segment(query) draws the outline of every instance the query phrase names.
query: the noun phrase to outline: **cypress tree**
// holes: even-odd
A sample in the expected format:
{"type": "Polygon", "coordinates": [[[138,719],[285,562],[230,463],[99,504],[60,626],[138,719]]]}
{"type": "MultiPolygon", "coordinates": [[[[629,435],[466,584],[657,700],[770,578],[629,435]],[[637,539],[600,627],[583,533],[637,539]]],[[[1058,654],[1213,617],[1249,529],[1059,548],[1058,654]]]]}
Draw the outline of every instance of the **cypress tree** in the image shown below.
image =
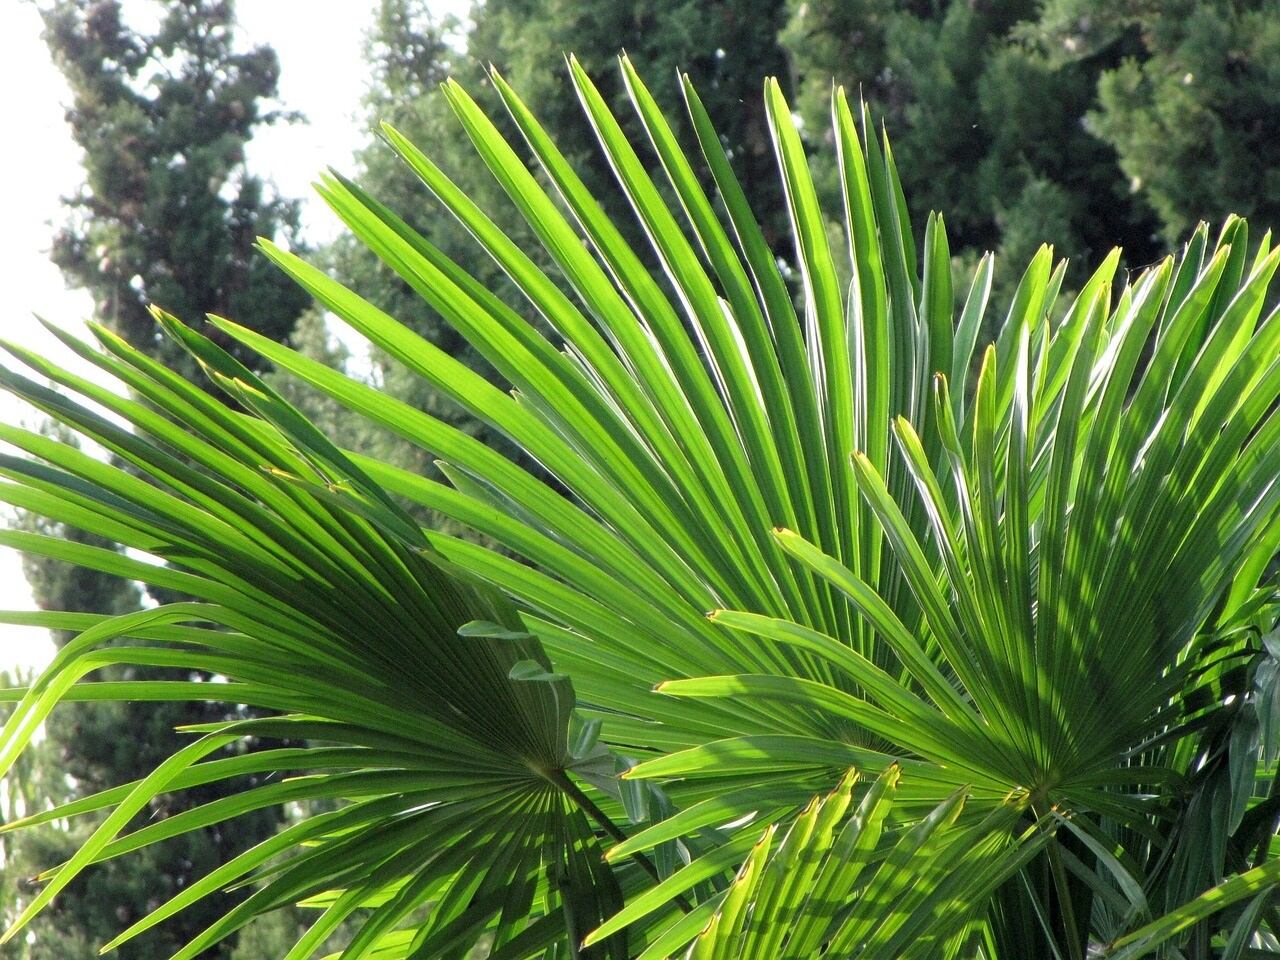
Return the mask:
{"type": "MultiPolygon", "coordinates": [[[[154,302],[188,319],[210,312],[240,318],[275,339],[287,337],[310,300],[251,248],[259,234],[290,244],[297,238],[298,204],[279,197],[246,165],[245,146],[261,125],[292,119],[274,106],[279,71],[276,55],[268,46],[240,49],[235,36],[234,4],[228,0],[174,0],[165,4],[153,32],[128,25],[117,0],[57,0],[42,10],[45,42],[72,91],[65,118],[81,152],[85,178],[80,190],[64,199],[69,218],[53,240],[52,256],[70,285],[90,291],[98,320],[198,383],[203,379],[189,359],[160,335],[145,307],[154,302]]],[[[276,831],[275,813],[253,814],[94,868],[78,879],[32,927],[32,960],[88,960],[103,943],[217,865],[276,831]]],[[[175,731],[180,725],[229,719],[221,709],[152,703],[66,705],[48,721],[47,753],[79,796],[124,783],[151,769],[189,737],[175,731]]],[[[26,569],[38,605],[51,609],[120,614],[149,601],[133,583],[51,561],[28,558],[26,569]]],[[[229,907],[230,899],[215,897],[119,949],[120,960],[163,960],[229,907]]],[[[14,870],[52,866],[75,848],[76,836],[64,835],[62,845],[42,832],[43,849],[13,849],[14,870]]],[[[224,794],[226,788],[185,793],[181,800],[154,804],[138,821],[165,817],[224,794]]],[[[103,679],[131,679],[128,670],[103,670],[103,679]]],[[[229,956],[234,940],[209,953],[210,959],[229,956]]],[[[41,531],[93,542],[74,530],[41,531]]]]}

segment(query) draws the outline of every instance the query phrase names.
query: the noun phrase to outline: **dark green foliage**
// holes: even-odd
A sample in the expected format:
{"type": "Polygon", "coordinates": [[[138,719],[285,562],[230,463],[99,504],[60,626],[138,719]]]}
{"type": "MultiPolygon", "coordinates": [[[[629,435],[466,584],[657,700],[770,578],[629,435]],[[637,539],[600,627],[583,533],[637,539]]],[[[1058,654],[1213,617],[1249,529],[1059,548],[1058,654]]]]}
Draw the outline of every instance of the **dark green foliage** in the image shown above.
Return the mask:
{"type": "Polygon", "coordinates": [[[1221,222],[1230,211],[1244,213],[1264,229],[1280,224],[1280,164],[1275,160],[1280,131],[1280,8],[1273,0],[1234,2],[1078,0],[904,3],[881,0],[790,0],[788,23],[781,36],[798,82],[797,101],[808,131],[826,131],[832,77],[862,95],[895,132],[895,153],[917,225],[932,210],[945,208],[955,250],[995,250],[1020,263],[1033,253],[1037,237],[1055,236],[1059,252],[1092,266],[1114,245],[1124,245],[1133,266],[1151,261],[1201,220],[1221,222]]]}
{"type": "Polygon", "coordinates": [[[1181,2],[1152,5],[1122,3],[1124,34],[1137,36],[1141,51],[1101,77],[1098,108],[1089,118],[1101,136],[1116,148],[1124,172],[1158,214],[1165,240],[1172,240],[1200,219],[1218,219],[1231,209],[1271,228],[1280,224],[1280,5],[1272,0],[1246,2],[1181,2]]]}
{"type": "Polygon", "coordinates": [[[870,1],[850,4],[792,2],[790,19],[782,37],[799,77],[798,104],[808,129],[825,130],[829,124],[831,78],[864,95],[874,116],[895,131],[895,155],[917,224],[932,210],[945,209],[954,250],[995,250],[1020,263],[1032,255],[1042,236],[1055,236],[1057,249],[1074,260],[1095,265],[1113,245],[1123,244],[1138,264],[1154,256],[1155,225],[1144,197],[1130,190],[1111,145],[1095,135],[1083,121],[1095,103],[1099,76],[1119,60],[1119,41],[1091,49],[1088,56],[1066,56],[1036,38],[1043,32],[1039,3],[1011,0],[986,3],[893,4],[870,1]]]}
{"type": "Polygon", "coordinates": [[[297,224],[297,203],[279,198],[245,166],[244,146],[258,126],[285,118],[270,107],[280,73],[276,56],[268,46],[240,52],[233,42],[234,4],[225,0],[185,0],[167,4],[158,32],[146,35],[126,25],[116,0],[60,0],[43,10],[46,43],[72,91],[66,118],[82,156],[86,177],[83,189],[67,200],[72,217],[54,240],[53,257],[71,285],[91,291],[97,315],[131,341],[148,347],[170,364],[190,364],[161,337],[146,310],[147,302],[163,302],[188,314],[253,315],[256,329],[278,340],[285,337],[308,300],[252,253],[257,235],[292,240],[297,224]]]}

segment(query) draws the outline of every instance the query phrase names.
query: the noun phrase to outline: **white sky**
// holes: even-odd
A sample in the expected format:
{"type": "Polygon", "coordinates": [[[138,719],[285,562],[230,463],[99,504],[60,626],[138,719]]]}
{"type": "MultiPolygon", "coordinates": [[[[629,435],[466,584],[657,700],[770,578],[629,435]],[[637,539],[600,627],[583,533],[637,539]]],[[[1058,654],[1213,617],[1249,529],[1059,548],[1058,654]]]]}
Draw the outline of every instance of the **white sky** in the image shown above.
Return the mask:
{"type": "MultiPolygon", "coordinates": [[[[0,232],[0,281],[5,307],[0,316],[0,337],[51,353],[66,362],[66,354],[32,319],[33,313],[73,330],[87,317],[92,306],[85,292],[65,290],[59,271],[46,259],[51,235],[63,218],[59,197],[72,193],[82,180],[77,151],[62,118],[68,92],[40,37],[41,21],[35,6],[25,0],[0,0],[0,127],[10,134],[0,157],[0,171],[7,186],[3,228],[0,232]]],[[[312,196],[309,184],[326,165],[349,167],[352,151],[367,141],[361,131],[360,100],[366,88],[366,68],[362,59],[363,35],[371,23],[377,0],[346,0],[318,5],[312,0],[240,0],[237,6],[241,44],[267,43],[274,47],[281,61],[280,99],[284,108],[304,112],[309,122],[260,130],[248,150],[252,170],[273,180],[283,195],[304,198],[303,224],[307,239],[318,242],[335,236],[337,223],[312,196]]],[[[0,625],[0,667],[44,665],[53,650],[45,632],[0,625]]],[[[0,547],[0,609],[33,609],[30,594],[16,553],[0,547]]],[[[126,22],[150,22],[156,14],[153,0],[124,0],[126,22]]],[[[0,421],[39,423],[8,395],[0,394],[0,421]]],[[[467,0],[438,0],[439,14],[461,15],[469,6],[467,0]]]]}

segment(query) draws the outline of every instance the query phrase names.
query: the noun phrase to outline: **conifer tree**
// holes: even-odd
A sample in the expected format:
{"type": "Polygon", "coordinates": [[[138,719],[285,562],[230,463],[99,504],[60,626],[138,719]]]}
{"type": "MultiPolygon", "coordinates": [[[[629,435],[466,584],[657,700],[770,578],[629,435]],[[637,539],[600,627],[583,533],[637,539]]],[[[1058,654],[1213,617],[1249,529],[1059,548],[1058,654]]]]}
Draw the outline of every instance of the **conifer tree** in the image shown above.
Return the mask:
{"type": "MultiPolygon", "coordinates": [[[[117,0],[56,0],[43,8],[44,38],[71,91],[65,117],[82,157],[85,180],[66,201],[68,220],[54,238],[52,255],[70,286],[89,290],[98,320],[198,383],[203,379],[188,358],[157,331],[146,307],[153,301],[193,321],[207,312],[241,317],[274,339],[287,337],[310,300],[252,249],[259,234],[293,244],[297,230],[298,204],[277,196],[246,164],[245,146],[259,126],[290,119],[274,105],[280,66],[270,47],[243,48],[236,43],[234,5],[230,0],[173,0],[162,5],[154,33],[129,25],[117,0]]],[[[275,832],[275,814],[241,817],[231,829],[209,829],[158,847],[129,863],[106,862],[78,881],[31,930],[31,960],[88,960],[117,931],[232,855],[275,832]]],[[[135,780],[184,742],[179,725],[228,719],[223,710],[183,704],[67,704],[49,720],[47,750],[76,793],[85,794],[135,780]]],[[[135,584],[47,559],[28,558],[26,569],[36,603],[49,609],[118,614],[138,607],[145,599],[135,584]]],[[[163,960],[232,903],[223,897],[119,949],[120,960],[163,960]]],[[[52,866],[74,849],[77,835],[54,833],[33,849],[24,834],[8,854],[13,871],[52,866]]],[[[182,798],[183,807],[221,796],[222,788],[182,798]]],[[[142,817],[169,817],[181,808],[154,804],[142,817]]],[[[102,545],[76,531],[36,528],[40,531],[102,545]]],[[[229,956],[234,941],[229,941],[209,958],[229,956]]],[[[128,678],[124,672],[103,671],[106,679],[128,678]]]]}
{"type": "MultiPolygon", "coordinates": [[[[1055,237],[1056,251],[1085,267],[1099,262],[1112,246],[1122,244],[1137,264],[1157,254],[1157,223],[1145,196],[1131,190],[1112,145],[1099,137],[1085,120],[1096,103],[1098,79],[1128,52],[1123,43],[1101,45],[1073,54],[1048,37],[1042,3],[1025,0],[896,4],[872,0],[793,2],[781,40],[791,59],[798,83],[797,104],[808,130],[828,130],[832,80],[865,99],[871,119],[894,130],[894,154],[917,226],[931,210],[945,209],[952,250],[972,256],[991,249],[1010,262],[1025,262],[1046,235],[1055,237]]],[[[835,201],[837,174],[830,162],[826,171],[828,195],[835,201]]],[[[1018,278],[1004,277],[1010,287],[1018,278]]]]}

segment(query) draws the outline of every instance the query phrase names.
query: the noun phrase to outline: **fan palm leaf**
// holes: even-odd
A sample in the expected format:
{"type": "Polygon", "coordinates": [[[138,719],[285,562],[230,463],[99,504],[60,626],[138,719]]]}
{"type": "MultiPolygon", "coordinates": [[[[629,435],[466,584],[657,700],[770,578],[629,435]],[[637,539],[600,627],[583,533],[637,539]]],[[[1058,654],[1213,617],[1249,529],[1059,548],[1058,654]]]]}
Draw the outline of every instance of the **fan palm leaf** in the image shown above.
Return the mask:
{"type": "MultiPolygon", "coordinates": [[[[12,927],[12,935],[86,865],[265,806],[320,800],[350,803],[303,820],[185,889],[110,944],[122,943],[214,889],[258,879],[265,881],[242,905],[185,948],[193,957],[267,906],[288,903],[340,886],[344,890],[294,953],[303,957],[351,912],[383,897],[368,926],[373,931],[393,925],[427,900],[441,898],[432,920],[421,928],[415,948],[448,956],[471,944],[494,918],[512,918],[556,910],[577,887],[577,924],[600,922],[620,903],[615,878],[598,866],[593,827],[565,795],[564,771],[574,760],[568,740],[574,695],[509,603],[489,589],[449,577],[398,506],[328,442],[298,419],[296,447],[261,421],[232,411],[99,328],[102,352],[61,334],[69,346],[130,386],[140,399],[117,396],[16,347],[11,350],[64,388],[60,394],[6,370],[6,386],[110,449],[147,479],[34,433],[5,427],[5,439],[40,461],[5,455],[3,498],[60,522],[107,530],[121,544],[168,562],[164,565],[17,531],[4,532],[7,543],[186,593],[195,599],[118,618],[58,614],[30,615],[25,622],[81,630],[25,695],[5,727],[3,762],[9,762],[72,682],[107,663],[170,666],[224,677],[225,683],[144,682],[82,685],[105,696],[216,699],[272,712],[202,730],[189,748],[141,781],[27,819],[32,822],[107,809],[112,811],[74,858],[46,873],[47,883],[12,927]],[[195,808],[120,836],[121,829],[159,793],[248,771],[301,775],[195,808]],[[267,750],[191,766],[225,745],[248,738],[314,742],[315,747],[267,750]],[[133,433],[68,397],[76,390],[139,428],[133,433]],[[336,484],[346,484],[372,520],[333,502],[336,484]],[[463,874],[470,897],[440,897],[463,874]],[[543,859],[548,843],[565,855],[553,865],[543,859]],[[507,851],[494,863],[489,855],[499,840],[507,851]]],[[[210,342],[160,317],[247,406],[266,405],[282,416],[282,400],[210,342]]]]}
{"type": "MultiPolygon", "coordinates": [[[[715,909],[689,946],[685,957],[785,958],[799,960],[824,954],[908,957],[953,956],[972,946],[974,907],[1043,845],[1049,833],[1035,830],[1019,844],[1011,833],[1019,814],[1013,804],[964,829],[957,824],[965,797],[957,793],[910,827],[886,832],[900,773],[892,766],[872,785],[849,817],[854,774],[850,773],[828,797],[815,797],[778,840],[775,827],[769,827],[746,858],[732,885],[707,906],[715,909]]],[[[679,922],[658,943],[665,952],[686,922],[679,922]]]]}

